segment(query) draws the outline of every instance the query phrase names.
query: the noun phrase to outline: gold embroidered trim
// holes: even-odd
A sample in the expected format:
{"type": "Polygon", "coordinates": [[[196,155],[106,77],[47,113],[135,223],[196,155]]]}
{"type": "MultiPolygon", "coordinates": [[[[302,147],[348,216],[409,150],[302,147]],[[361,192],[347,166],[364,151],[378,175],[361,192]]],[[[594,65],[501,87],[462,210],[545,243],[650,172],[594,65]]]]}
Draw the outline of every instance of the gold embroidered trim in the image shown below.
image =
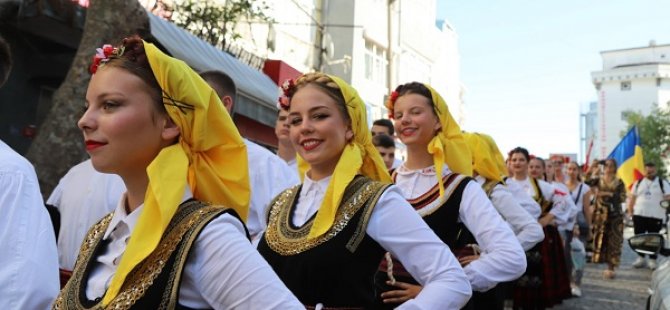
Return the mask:
{"type": "Polygon", "coordinates": [[[459,174],[457,174],[445,189],[445,193],[442,198],[435,199],[434,201],[422,208],[416,211],[421,217],[425,217],[430,215],[441,208],[451,196],[457,187],[462,181],[466,179],[466,176],[459,174]]]}
{"type": "Polygon", "coordinates": [[[363,213],[355,230],[351,238],[345,247],[352,253],[354,253],[362,241],[366,234],[366,230],[373,210],[381,196],[390,185],[390,184],[375,183],[380,187],[374,191],[376,191],[376,193],[372,199],[369,199],[364,208],[363,213]]]}
{"type": "MultiPolygon", "coordinates": [[[[128,309],[134,305],[136,301],[140,299],[162,271],[170,257],[182,240],[186,237],[190,247],[198,235],[193,231],[199,231],[208,223],[210,219],[220,214],[226,210],[220,206],[208,206],[198,201],[193,201],[183,204],[175,215],[163,236],[157,249],[153,252],[129,274],[118,295],[110,304],[103,308],[100,302],[89,309],[128,309]]],[[[54,304],[53,309],[87,309],[79,300],[80,289],[84,290],[81,282],[88,280],[83,278],[83,274],[111,219],[111,214],[92,228],[84,243],[80,252],[80,256],[71,279],[63,290],[54,304]],[[61,298],[66,293],[66,299],[61,298]]],[[[181,276],[181,268],[174,268],[179,270],[178,274],[173,270],[170,275],[166,289],[172,295],[164,294],[161,302],[160,309],[173,309],[176,305],[178,296],[174,296],[181,276]],[[173,300],[166,300],[167,297],[173,300]]],[[[188,251],[188,247],[180,246],[180,253],[182,259],[186,258],[188,251]]]]}
{"type": "MultiPolygon", "coordinates": [[[[350,184],[345,191],[333,225],[326,233],[318,237],[311,239],[307,237],[313,223],[313,219],[309,221],[299,228],[294,229],[291,224],[291,214],[300,186],[294,187],[286,190],[279,195],[272,204],[265,237],[268,246],[275,252],[284,256],[295,255],[315,247],[331,239],[344,229],[353,216],[374,196],[387,184],[372,181],[364,177],[357,177],[350,184]]],[[[370,209],[374,208],[373,204],[370,209]]]]}
{"type": "Polygon", "coordinates": [[[482,185],[482,189],[483,189],[487,196],[487,197],[491,198],[491,195],[496,185],[501,184],[500,182],[493,180],[486,180],[484,184],[482,185]]]}

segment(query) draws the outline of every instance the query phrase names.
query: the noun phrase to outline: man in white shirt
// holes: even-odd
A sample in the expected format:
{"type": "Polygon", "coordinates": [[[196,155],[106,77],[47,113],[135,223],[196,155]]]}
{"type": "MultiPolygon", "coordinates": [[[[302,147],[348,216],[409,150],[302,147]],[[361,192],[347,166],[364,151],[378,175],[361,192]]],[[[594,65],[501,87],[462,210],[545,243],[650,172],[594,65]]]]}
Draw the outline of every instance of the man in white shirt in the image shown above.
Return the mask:
{"type": "MultiPolygon", "coordinates": [[[[0,244],[3,248],[0,252],[0,309],[48,309],[59,292],[58,271],[58,263],[54,231],[47,211],[43,203],[36,174],[32,165],[25,159],[0,140],[0,244]]],[[[7,80],[12,64],[9,45],[0,36],[0,87],[7,80]]]]}
{"type": "MultiPolygon", "coordinates": [[[[391,120],[387,119],[378,119],[374,121],[372,126],[370,130],[372,136],[374,137],[378,135],[386,135],[392,138],[395,143],[394,126],[391,120]]],[[[388,169],[396,169],[401,165],[403,161],[398,158],[397,159],[394,154],[392,161],[393,160],[391,167],[388,169]]],[[[395,145],[394,150],[395,152],[395,145]]]]}
{"type": "Polygon", "coordinates": [[[65,284],[74,267],[82,242],[87,234],[89,229],[103,217],[115,209],[119,200],[125,191],[125,186],[121,178],[117,175],[100,173],[93,168],[91,160],[87,159],[71,168],[61,179],[48,199],[47,204],[55,207],[59,211],[61,222],[61,227],[58,237],[58,250],[59,266],[61,270],[61,282],[65,284]]]}
{"type": "MultiPolygon", "coordinates": [[[[637,182],[632,186],[630,199],[627,208],[627,213],[633,216],[634,230],[635,234],[648,233],[658,233],[661,229],[666,216],[666,210],[659,206],[662,200],[670,200],[670,185],[667,180],[658,177],[655,164],[651,162],[645,163],[645,177],[637,182]]],[[[645,263],[645,254],[639,254],[638,258],[634,261],[633,266],[637,268],[643,267],[645,263]]],[[[649,260],[647,264],[650,269],[655,269],[657,255],[650,255],[649,260]]]]}
{"type": "MultiPolygon", "coordinates": [[[[249,167],[249,174],[251,194],[249,213],[246,225],[252,240],[260,238],[267,225],[267,212],[269,205],[273,198],[285,189],[300,183],[296,173],[288,166],[286,162],[265,148],[244,138],[247,148],[249,167]]],[[[227,111],[232,117],[236,96],[236,87],[233,80],[225,73],[218,71],[208,71],[200,74],[219,96],[227,111]]]]}
{"type": "Polygon", "coordinates": [[[289,139],[288,111],[281,108],[279,108],[277,119],[275,125],[275,134],[277,138],[278,142],[277,156],[284,160],[291,169],[299,177],[298,173],[298,169],[296,157],[297,155],[295,150],[289,139]]]}

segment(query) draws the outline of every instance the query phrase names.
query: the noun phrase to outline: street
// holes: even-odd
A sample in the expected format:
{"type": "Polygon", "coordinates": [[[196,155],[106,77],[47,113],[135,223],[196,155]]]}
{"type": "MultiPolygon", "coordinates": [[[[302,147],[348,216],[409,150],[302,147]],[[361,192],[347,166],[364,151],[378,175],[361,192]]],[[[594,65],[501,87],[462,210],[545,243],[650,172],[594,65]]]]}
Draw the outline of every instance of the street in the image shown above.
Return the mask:
{"type": "MultiPolygon", "coordinates": [[[[632,251],[628,245],[627,239],[634,234],[632,227],[626,227],[624,233],[624,242],[621,267],[616,271],[616,278],[613,280],[603,280],[602,273],[606,265],[587,264],[582,283],[582,297],[568,299],[554,309],[645,309],[648,293],[648,289],[652,271],[646,268],[636,269],[632,267],[632,263],[636,258],[636,254],[632,251]]],[[[659,265],[662,260],[667,258],[659,257],[659,265]]]]}

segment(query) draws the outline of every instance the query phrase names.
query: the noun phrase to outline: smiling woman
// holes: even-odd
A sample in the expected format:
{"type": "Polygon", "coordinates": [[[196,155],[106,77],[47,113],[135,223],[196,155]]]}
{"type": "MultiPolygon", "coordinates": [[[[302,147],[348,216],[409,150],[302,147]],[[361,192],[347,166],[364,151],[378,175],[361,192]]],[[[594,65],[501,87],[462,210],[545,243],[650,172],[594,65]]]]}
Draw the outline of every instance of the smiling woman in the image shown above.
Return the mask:
{"type": "Polygon", "coordinates": [[[259,250],[284,282],[309,309],[323,307],[327,309],[377,309],[383,306],[373,284],[375,270],[387,250],[409,265],[408,271],[425,285],[425,290],[401,306],[426,309],[460,309],[470,296],[470,288],[464,273],[447,247],[432,232],[392,185],[384,163],[371,142],[371,135],[367,128],[365,105],[354,89],[338,78],[320,73],[311,73],[301,77],[294,83],[286,83],[284,106],[289,112],[290,139],[298,153],[298,160],[304,174],[304,183],[283,192],[271,203],[268,227],[259,244],[259,250]]]}
{"type": "Polygon", "coordinates": [[[91,67],[92,76],[86,96],[86,110],[78,124],[83,133],[87,151],[96,170],[120,175],[127,188],[116,209],[92,227],[84,241],[71,278],[54,303],[54,309],[113,308],[153,309],[182,307],[204,309],[254,308],[273,309],[299,309],[303,307],[281,282],[251,245],[243,221],[246,217],[249,201],[249,188],[246,149],[231,119],[211,87],[183,62],[168,56],[138,37],[125,38],[121,46],[113,47],[108,45],[99,50],[91,67]],[[200,130],[205,126],[212,130],[200,130]]]}

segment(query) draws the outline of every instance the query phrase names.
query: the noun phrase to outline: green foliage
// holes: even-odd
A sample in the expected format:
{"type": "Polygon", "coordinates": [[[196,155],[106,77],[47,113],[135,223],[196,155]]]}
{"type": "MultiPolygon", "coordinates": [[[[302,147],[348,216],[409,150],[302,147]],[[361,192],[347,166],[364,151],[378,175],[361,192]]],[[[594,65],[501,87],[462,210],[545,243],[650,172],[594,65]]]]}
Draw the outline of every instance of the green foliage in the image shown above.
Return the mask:
{"type": "Polygon", "coordinates": [[[237,23],[242,20],[251,21],[261,21],[270,22],[271,18],[266,15],[265,11],[269,8],[265,1],[241,0],[177,0],[174,4],[174,11],[172,17],[172,21],[179,26],[189,31],[198,37],[218,48],[226,50],[228,45],[240,37],[240,36],[235,30],[237,23]]]}
{"type": "Polygon", "coordinates": [[[655,107],[649,115],[644,115],[638,112],[628,110],[624,112],[625,119],[628,124],[627,129],[621,133],[622,138],[632,126],[637,125],[640,136],[645,162],[653,162],[657,165],[659,175],[668,176],[668,156],[670,153],[670,110],[663,110],[655,107]]]}

